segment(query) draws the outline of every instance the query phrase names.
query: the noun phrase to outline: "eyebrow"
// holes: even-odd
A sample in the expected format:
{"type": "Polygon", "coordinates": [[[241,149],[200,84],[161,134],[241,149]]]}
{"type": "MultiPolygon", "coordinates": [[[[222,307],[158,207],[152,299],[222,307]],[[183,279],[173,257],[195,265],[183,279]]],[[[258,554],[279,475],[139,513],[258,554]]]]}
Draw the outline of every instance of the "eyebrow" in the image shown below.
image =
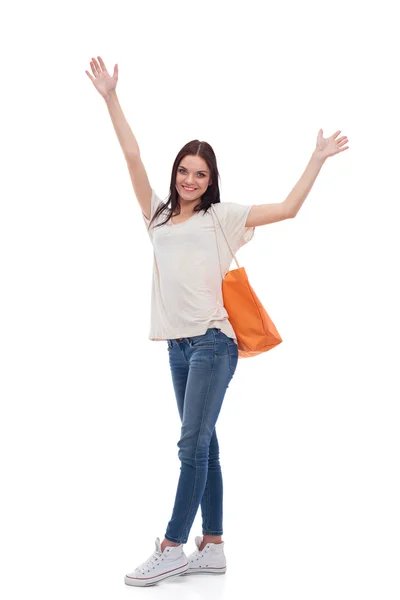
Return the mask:
{"type": "MultiPolygon", "coordinates": [[[[186,170],[188,169],[184,166],[183,165],[179,165],[178,169],[179,168],[184,168],[186,170]]],[[[204,170],[200,170],[196,172],[202,172],[206,173],[209,171],[204,170]]]]}

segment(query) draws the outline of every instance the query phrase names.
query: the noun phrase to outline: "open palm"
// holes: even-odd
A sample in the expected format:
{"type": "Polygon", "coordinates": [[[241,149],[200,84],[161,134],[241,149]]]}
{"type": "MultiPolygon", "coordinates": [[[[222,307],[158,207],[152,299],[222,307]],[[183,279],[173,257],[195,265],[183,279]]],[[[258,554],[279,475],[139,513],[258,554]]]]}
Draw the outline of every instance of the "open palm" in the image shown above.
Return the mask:
{"type": "Polygon", "coordinates": [[[321,128],[318,133],[315,154],[322,158],[326,158],[347,150],[350,147],[344,145],[349,142],[347,136],[343,136],[338,139],[336,139],[341,132],[340,130],[336,131],[333,135],[327,138],[323,138],[323,131],[321,128]]]}
{"type": "Polygon", "coordinates": [[[116,87],[118,80],[118,65],[116,64],[114,68],[114,72],[112,76],[108,73],[104,62],[100,56],[98,56],[98,63],[95,58],[92,58],[90,64],[94,77],[87,71],[85,71],[90,79],[97,90],[104,98],[112,92],[116,87]]]}

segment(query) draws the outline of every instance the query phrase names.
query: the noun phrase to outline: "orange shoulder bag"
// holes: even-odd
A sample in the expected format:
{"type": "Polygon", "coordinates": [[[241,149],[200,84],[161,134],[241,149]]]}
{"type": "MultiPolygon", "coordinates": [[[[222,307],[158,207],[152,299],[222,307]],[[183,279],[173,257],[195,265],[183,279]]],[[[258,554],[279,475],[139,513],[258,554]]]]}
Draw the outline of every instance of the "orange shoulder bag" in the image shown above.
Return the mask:
{"type": "Polygon", "coordinates": [[[250,284],[244,267],[239,267],[236,257],[232,251],[213,204],[210,205],[213,218],[222,279],[222,291],[224,306],[228,314],[229,320],[235,332],[238,344],[239,358],[252,357],[267,351],[280,344],[282,340],[275,326],[250,284]],[[215,224],[214,215],[217,219],[230,251],[238,268],[227,272],[224,277],[220,260],[217,231],[215,224]]]}

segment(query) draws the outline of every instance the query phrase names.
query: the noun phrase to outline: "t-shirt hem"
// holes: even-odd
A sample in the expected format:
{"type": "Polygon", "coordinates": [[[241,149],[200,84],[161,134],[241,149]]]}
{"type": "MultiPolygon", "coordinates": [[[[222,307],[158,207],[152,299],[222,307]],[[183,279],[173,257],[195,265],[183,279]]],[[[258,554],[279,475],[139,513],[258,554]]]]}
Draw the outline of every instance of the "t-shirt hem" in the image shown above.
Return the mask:
{"type": "Polygon", "coordinates": [[[154,333],[150,333],[148,340],[152,341],[166,341],[169,339],[181,339],[193,337],[200,335],[204,335],[209,328],[216,328],[220,329],[223,333],[234,340],[237,345],[237,340],[236,335],[229,321],[222,322],[220,321],[213,321],[198,329],[197,332],[193,327],[190,331],[176,333],[175,331],[171,336],[154,333]]]}

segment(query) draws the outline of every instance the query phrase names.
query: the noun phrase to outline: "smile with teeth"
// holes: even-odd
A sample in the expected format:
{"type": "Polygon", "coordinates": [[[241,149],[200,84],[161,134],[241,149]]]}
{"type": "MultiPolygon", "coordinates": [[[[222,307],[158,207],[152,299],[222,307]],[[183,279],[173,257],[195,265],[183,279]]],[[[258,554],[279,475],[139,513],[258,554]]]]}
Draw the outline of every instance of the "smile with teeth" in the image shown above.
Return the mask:
{"type": "Polygon", "coordinates": [[[188,191],[193,191],[197,188],[189,188],[183,185],[182,186],[183,188],[188,191]]]}

